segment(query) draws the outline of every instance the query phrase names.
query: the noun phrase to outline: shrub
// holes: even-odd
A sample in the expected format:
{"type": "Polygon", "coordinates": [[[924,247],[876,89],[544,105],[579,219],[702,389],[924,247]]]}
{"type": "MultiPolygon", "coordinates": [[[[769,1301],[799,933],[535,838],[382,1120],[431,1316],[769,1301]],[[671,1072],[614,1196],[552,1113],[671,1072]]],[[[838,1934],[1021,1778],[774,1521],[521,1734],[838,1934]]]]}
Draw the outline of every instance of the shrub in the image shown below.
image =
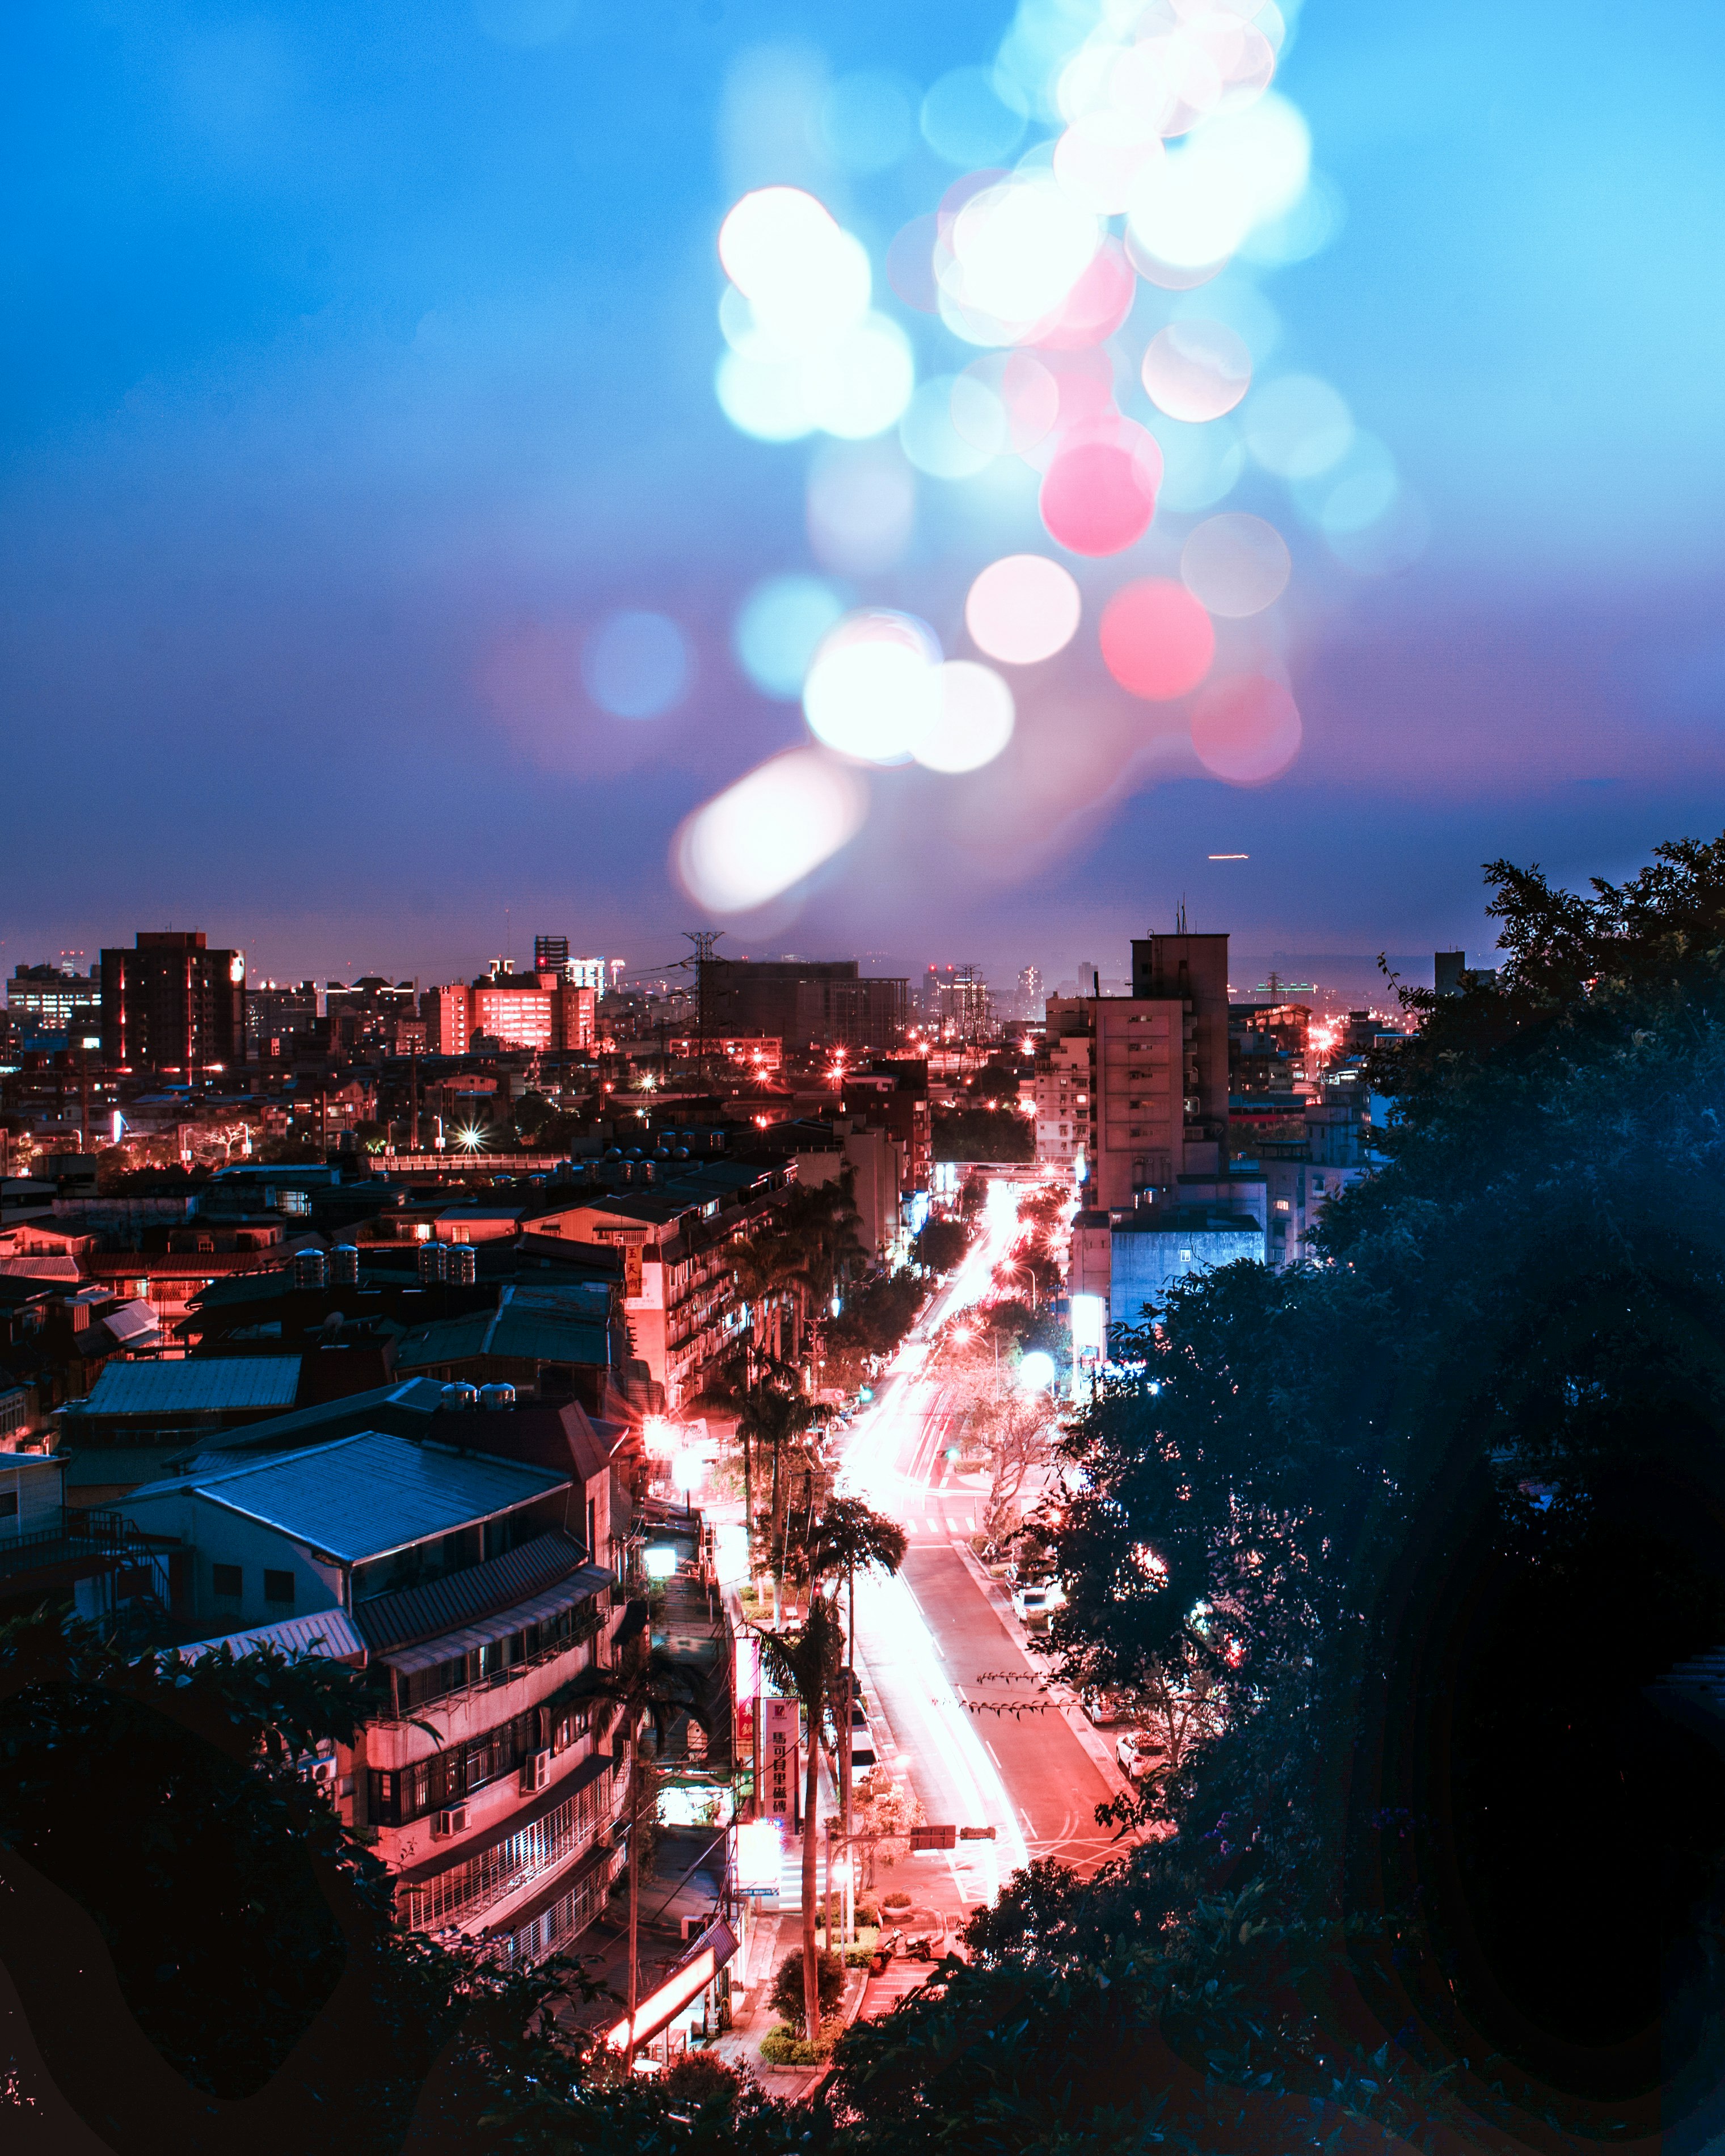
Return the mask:
{"type": "Polygon", "coordinates": [[[878,1905],[872,1901],[859,1899],[855,1905],[855,1914],[857,1927],[878,1926],[880,1920],[880,1910],[878,1905]]]}
{"type": "Polygon", "coordinates": [[[662,2085],[667,2096],[679,2103],[701,2108],[721,2106],[730,2110],[742,2090],[742,2078],[736,2070],[710,2052],[691,2051],[685,2053],[664,2077],[662,2085]]]}
{"type": "Polygon", "coordinates": [[[772,2030],[760,2046],[760,2055],[768,2064],[789,2066],[821,2064],[830,2056],[837,2035],[824,2035],[819,2041],[813,2045],[788,2028],[782,2027],[772,2030]]]}
{"type": "Polygon", "coordinates": [[[911,1895],[900,1890],[895,1890],[885,1895],[881,1907],[889,1914],[896,1914],[908,1911],[912,1905],[911,1895]]]}
{"type": "MultiPolygon", "coordinates": [[[[768,2000],[769,2007],[788,2022],[801,2026],[805,2011],[803,1953],[800,1948],[786,1955],[779,1966],[768,2000]]],[[[818,1954],[819,2002],[823,2020],[837,2010],[843,2000],[845,1984],[844,1964],[840,1954],[829,1950],[818,1954]]]]}

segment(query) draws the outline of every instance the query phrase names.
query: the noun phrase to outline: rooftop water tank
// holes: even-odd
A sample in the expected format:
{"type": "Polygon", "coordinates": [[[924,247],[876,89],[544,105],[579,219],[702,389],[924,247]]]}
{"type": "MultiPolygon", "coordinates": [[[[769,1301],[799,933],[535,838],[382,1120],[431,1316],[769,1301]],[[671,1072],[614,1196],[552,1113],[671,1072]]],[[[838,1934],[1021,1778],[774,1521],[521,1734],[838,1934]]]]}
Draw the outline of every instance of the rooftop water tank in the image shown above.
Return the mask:
{"type": "Polygon", "coordinates": [[[295,1252],[293,1261],[293,1284],[297,1288],[321,1289],[326,1285],[327,1273],[325,1255],[321,1250],[306,1249],[295,1252]]]}
{"type": "Polygon", "coordinates": [[[479,1404],[481,1409],[490,1411],[513,1409],[516,1403],[516,1389],[511,1383],[496,1382],[485,1384],[479,1390],[479,1404]]]}
{"type": "Polygon", "coordinates": [[[357,1286],[359,1276],[359,1253],[357,1246],[348,1244],[336,1245],[330,1254],[331,1284],[336,1286],[357,1286]]]}
{"type": "Polygon", "coordinates": [[[470,1245],[454,1245],[449,1247],[448,1262],[449,1269],[448,1276],[451,1283],[458,1285],[474,1285],[476,1280],[476,1253],[470,1245]]]}
{"type": "Polygon", "coordinates": [[[422,1284],[440,1281],[447,1277],[447,1246],[435,1241],[419,1245],[417,1250],[418,1275],[422,1284]]]}
{"type": "Polygon", "coordinates": [[[480,1389],[465,1381],[446,1383],[442,1389],[441,1397],[445,1408],[451,1410],[467,1411],[475,1409],[480,1404],[480,1389]]]}

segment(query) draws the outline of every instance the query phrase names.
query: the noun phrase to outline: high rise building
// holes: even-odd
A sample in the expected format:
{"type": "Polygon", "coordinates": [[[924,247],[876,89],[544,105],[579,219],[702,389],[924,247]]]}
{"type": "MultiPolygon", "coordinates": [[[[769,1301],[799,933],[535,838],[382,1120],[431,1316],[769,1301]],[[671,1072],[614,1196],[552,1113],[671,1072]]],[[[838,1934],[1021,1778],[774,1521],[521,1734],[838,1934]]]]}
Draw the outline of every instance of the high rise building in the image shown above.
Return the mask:
{"type": "Polygon", "coordinates": [[[1229,1057],[1226,935],[1180,934],[1133,941],[1132,994],[1049,999],[1045,1041],[1036,1070],[1038,1158],[1060,1163],[1084,1163],[1086,1203],[1097,1209],[1126,1209],[1150,1199],[1177,1197],[1182,1178],[1215,1178],[1225,1168],[1229,1057]]]}
{"type": "Polygon", "coordinates": [[[1022,1019],[1036,1021],[1044,1015],[1044,981],[1039,968],[1033,963],[1022,968],[1018,974],[1017,1015],[1022,1019]]]}
{"type": "Polygon", "coordinates": [[[861,977],[857,961],[750,960],[711,957],[702,963],[702,1021],[714,1034],[773,1036],[788,1044],[843,1046],[848,1049],[888,1049],[898,1044],[906,1019],[907,983],[903,978],[861,977]]]}
{"type": "Polygon", "coordinates": [[[603,956],[572,955],[567,937],[537,933],[535,938],[534,972],[555,973],[572,987],[590,988],[602,996],[610,985],[607,959],[603,956]]]}
{"type": "Polygon", "coordinates": [[[134,949],[105,948],[101,952],[101,1033],[104,1059],[118,1066],[185,1073],[231,1065],[241,1059],[244,1047],[244,955],[236,949],[208,949],[203,932],[138,932],[134,949]]]}
{"type": "Polygon", "coordinates": [[[32,1028],[45,1031],[64,1031],[88,1019],[97,1011],[101,998],[100,964],[87,975],[64,967],[19,963],[6,984],[7,1009],[25,1019],[32,1028]]]}
{"type": "Polygon", "coordinates": [[[478,1035],[511,1050],[586,1050],[593,1045],[596,996],[593,988],[574,987],[553,972],[526,974],[503,973],[466,985],[457,983],[432,988],[421,1001],[429,1053],[447,1055],[465,1055],[478,1035]]]}
{"type": "Polygon", "coordinates": [[[534,971],[563,972],[569,963],[570,948],[567,937],[542,934],[536,934],[534,947],[534,971]]]}

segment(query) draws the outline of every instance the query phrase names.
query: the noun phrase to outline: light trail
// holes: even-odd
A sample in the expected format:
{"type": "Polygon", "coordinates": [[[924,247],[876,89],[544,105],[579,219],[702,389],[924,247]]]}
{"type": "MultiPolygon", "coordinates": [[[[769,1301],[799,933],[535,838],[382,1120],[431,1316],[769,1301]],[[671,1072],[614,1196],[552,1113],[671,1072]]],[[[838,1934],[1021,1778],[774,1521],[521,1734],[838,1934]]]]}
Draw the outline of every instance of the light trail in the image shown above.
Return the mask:
{"type": "MultiPolygon", "coordinates": [[[[954,1825],[995,1826],[996,1839],[965,1845],[993,1902],[1004,1879],[1031,1861],[1025,1834],[998,1764],[944,1666],[942,1652],[919,1604],[901,1577],[858,1580],[858,1630],[865,1656],[884,1691],[892,1692],[907,1763],[923,1781],[922,1799],[947,1802],[954,1825]]],[[[927,1481],[913,1473],[945,1389],[930,1366],[930,1342],[953,1316],[982,1301],[1019,1230],[1019,1198],[1015,1186],[991,1180],[982,1235],[947,1284],[935,1296],[918,1331],[894,1357],[874,1405],[855,1423],[843,1455],[839,1486],[898,1520],[927,1481]]]]}

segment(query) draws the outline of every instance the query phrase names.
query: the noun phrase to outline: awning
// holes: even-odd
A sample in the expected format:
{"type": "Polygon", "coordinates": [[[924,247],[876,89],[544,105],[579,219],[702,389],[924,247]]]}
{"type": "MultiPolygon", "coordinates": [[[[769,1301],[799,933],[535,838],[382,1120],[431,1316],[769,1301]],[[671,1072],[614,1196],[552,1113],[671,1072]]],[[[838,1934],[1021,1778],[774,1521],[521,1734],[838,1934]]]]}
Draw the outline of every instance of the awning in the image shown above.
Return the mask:
{"type": "Polygon", "coordinates": [[[603,1568],[588,1564],[577,1569],[555,1585],[485,1617],[408,1646],[384,1650],[378,1657],[402,1674],[410,1674],[439,1665],[557,1615],[614,1584],[614,1574],[603,1568]]]}
{"type": "MultiPolygon", "coordinates": [[[[737,1953],[737,1943],[726,1922],[718,1918],[693,1941],[688,1952],[659,1988],[638,2006],[634,2017],[634,2041],[637,2047],[649,2041],[701,1994],[737,1953]]],[[[614,2050],[625,2051],[630,2040],[630,2023],[627,2015],[606,2032],[606,2041],[614,2050]]]]}

